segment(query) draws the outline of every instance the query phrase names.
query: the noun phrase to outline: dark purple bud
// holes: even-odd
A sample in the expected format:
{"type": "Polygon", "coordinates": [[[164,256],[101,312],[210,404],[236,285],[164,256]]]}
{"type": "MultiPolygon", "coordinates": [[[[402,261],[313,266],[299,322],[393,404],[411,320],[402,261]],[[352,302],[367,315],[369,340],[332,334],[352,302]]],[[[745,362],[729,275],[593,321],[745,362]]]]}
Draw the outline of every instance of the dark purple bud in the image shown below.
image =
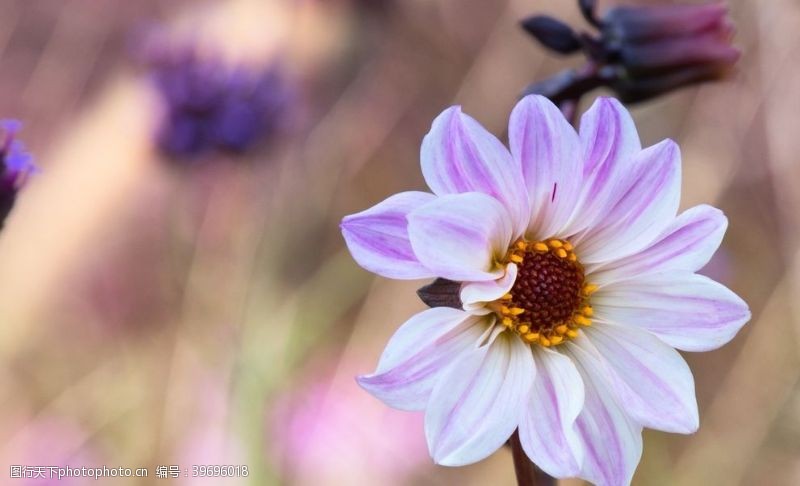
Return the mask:
{"type": "Polygon", "coordinates": [[[701,64],[710,64],[733,65],[740,56],[740,51],[729,43],[730,32],[719,31],[702,33],[691,37],[666,38],[657,42],[624,44],[620,49],[619,54],[620,63],[624,66],[629,75],[636,76],[643,74],[662,72],[678,67],[701,64]]]}
{"type": "MultiPolygon", "coordinates": [[[[626,101],[641,101],[686,85],[720,77],[726,74],[741,56],[740,51],[732,45],[733,25],[727,17],[727,7],[723,2],[702,5],[669,5],[638,7],[628,6],[612,8],[603,17],[600,37],[584,32],[577,34],[569,27],[546,17],[533,17],[526,21],[526,28],[548,47],[546,40],[567,38],[567,34],[578,43],[588,62],[585,67],[578,70],[563,72],[551,78],[531,85],[525,90],[525,94],[541,94],[567,109],[585,93],[600,86],[610,86],[626,101]]],[[[589,22],[596,24],[595,10],[596,2],[592,0],[579,0],[579,7],[589,22]]],[[[572,45],[565,45],[564,49],[573,49],[572,45]]]]}
{"type": "Polygon", "coordinates": [[[523,20],[521,24],[524,29],[546,47],[554,51],[564,54],[572,53],[581,49],[581,43],[577,34],[566,24],[556,19],[548,16],[538,15],[523,20]]]}
{"type": "Polygon", "coordinates": [[[701,5],[688,5],[632,6],[626,6],[613,8],[606,13],[602,23],[604,36],[610,40],[622,43],[631,43],[658,39],[690,36],[703,32],[717,30],[725,21],[727,9],[723,3],[713,3],[701,5]]]}
{"type": "Polygon", "coordinates": [[[582,44],[582,47],[587,57],[591,60],[598,63],[605,63],[613,53],[608,50],[604,42],[604,39],[594,37],[587,33],[582,32],[579,37],[582,44]]]}
{"type": "Polygon", "coordinates": [[[16,134],[21,127],[21,123],[15,120],[2,120],[0,124],[3,138],[0,147],[0,228],[13,207],[17,193],[27,179],[29,175],[36,172],[32,157],[26,150],[23,143],[16,139],[16,134]]]}
{"type": "Polygon", "coordinates": [[[418,297],[429,307],[449,307],[461,309],[462,305],[460,297],[460,293],[461,283],[441,278],[438,278],[431,283],[417,290],[418,297]]]}
{"type": "Polygon", "coordinates": [[[584,18],[593,26],[600,27],[601,23],[597,18],[595,11],[596,5],[596,0],[579,0],[579,7],[584,18]]]}
{"type": "Polygon", "coordinates": [[[610,10],[604,18],[603,39],[605,49],[608,54],[607,65],[615,72],[607,82],[626,101],[642,101],[690,84],[721,77],[734,65],[741,55],[740,51],[731,44],[734,28],[728,17],[726,6],[721,3],[700,5],[669,5],[645,7],[620,7],[610,10]]]}

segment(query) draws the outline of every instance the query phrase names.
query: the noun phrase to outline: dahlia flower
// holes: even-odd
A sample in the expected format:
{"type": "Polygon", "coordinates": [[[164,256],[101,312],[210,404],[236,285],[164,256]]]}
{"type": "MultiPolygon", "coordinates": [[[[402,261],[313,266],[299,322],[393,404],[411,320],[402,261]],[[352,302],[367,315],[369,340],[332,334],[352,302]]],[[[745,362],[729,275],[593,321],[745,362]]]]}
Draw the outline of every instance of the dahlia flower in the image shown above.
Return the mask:
{"type": "Polygon", "coordinates": [[[345,217],[340,226],[351,254],[362,267],[385,277],[400,279],[442,278],[460,282],[461,308],[435,307],[414,315],[392,336],[373,374],[358,377],[359,385],[388,405],[402,410],[424,411],[424,428],[430,454],[437,464],[456,466],[480,461],[502,446],[517,429],[525,454],[544,471],[555,477],[577,476],[599,484],[629,484],[642,453],[642,427],[688,434],[699,428],[692,372],[675,348],[686,351],[710,351],[728,342],[751,317],[746,303],[727,288],[697,273],[720,245],[728,221],[721,211],[703,204],[678,214],[681,178],[679,147],[670,139],[643,149],[630,115],[617,100],[602,97],[584,114],[577,133],[551,101],[539,96],[527,96],[513,109],[509,127],[510,150],[457,107],[449,108],[436,118],[421,147],[422,172],[432,192],[402,192],[365,211],[345,217]]]}

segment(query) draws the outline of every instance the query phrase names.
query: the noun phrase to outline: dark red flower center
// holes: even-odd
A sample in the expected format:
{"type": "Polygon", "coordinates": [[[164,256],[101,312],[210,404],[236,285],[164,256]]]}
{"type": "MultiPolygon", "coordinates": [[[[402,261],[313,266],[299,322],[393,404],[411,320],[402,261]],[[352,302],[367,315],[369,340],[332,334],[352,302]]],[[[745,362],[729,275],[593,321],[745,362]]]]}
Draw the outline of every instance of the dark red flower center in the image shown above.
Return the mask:
{"type": "Polygon", "coordinates": [[[585,283],[584,269],[568,241],[556,239],[537,242],[518,241],[508,252],[506,264],[517,264],[517,278],[511,290],[492,306],[499,315],[501,323],[516,332],[528,342],[536,342],[545,346],[554,345],[575,337],[580,326],[591,325],[592,308],[588,303],[588,296],[596,289],[595,285],[585,283]]]}

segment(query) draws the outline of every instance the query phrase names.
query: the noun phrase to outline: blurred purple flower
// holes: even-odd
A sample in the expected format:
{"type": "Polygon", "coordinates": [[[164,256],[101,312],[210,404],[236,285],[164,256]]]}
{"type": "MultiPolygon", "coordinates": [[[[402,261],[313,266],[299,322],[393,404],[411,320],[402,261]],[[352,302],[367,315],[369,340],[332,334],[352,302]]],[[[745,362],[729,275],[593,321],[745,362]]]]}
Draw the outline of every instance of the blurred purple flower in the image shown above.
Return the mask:
{"type": "Polygon", "coordinates": [[[564,23],[547,16],[534,16],[523,21],[522,26],[546,47],[557,52],[566,54],[583,50],[589,61],[586,68],[530,85],[525,94],[542,94],[557,102],[575,98],[576,84],[581,84],[583,91],[604,85],[611,87],[624,102],[643,101],[686,85],[721,77],[740,58],[740,51],[730,44],[734,30],[724,3],[714,3],[698,5],[621,6],[612,8],[599,19],[595,14],[595,0],[581,1],[582,12],[589,22],[600,30],[599,36],[576,32],[564,23]]]}
{"type": "Polygon", "coordinates": [[[157,145],[167,155],[177,158],[188,158],[214,150],[242,153],[275,135],[282,128],[287,109],[294,98],[278,62],[263,66],[233,65],[213,56],[203,56],[195,45],[189,43],[177,44],[165,42],[155,42],[151,40],[144,56],[153,83],[163,103],[163,114],[156,133],[157,145]]]}
{"type": "Polygon", "coordinates": [[[26,151],[23,143],[16,139],[16,134],[21,128],[21,122],[14,120],[2,120],[0,124],[1,135],[3,139],[0,148],[0,228],[13,207],[17,193],[27,179],[28,175],[36,171],[32,156],[26,151]]]}

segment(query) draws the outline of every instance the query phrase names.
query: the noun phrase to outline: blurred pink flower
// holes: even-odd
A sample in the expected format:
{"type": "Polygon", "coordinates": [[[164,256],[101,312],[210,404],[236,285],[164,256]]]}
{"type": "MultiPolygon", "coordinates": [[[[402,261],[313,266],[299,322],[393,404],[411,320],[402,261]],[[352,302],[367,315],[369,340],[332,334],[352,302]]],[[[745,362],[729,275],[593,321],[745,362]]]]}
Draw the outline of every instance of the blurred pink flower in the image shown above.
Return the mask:
{"type": "Polygon", "coordinates": [[[43,476],[35,472],[31,473],[31,468],[46,466],[77,468],[85,467],[94,468],[103,466],[98,454],[87,443],[90,435],[77,424],[57,417],[46,417],[26,423],[22,428],[14,433],[6,443],[2,453],[3,473],[9,478],[11,465],[28,466],[28,477],[11,480],[13,484],[23,486],[80,486],[94,482],[94,478],[76,477],[63,477],[59,480],[56,472],[52,478],[49,469],[42,470],[43,476]]]}
{"type": "Polygon", "coordinates": [[[411,476],[428,462],[425,442],[418,432],[422,422],[421,415],[390,410],[362,392],[348,373],[346,380],[326,379],[292,391],[280,400],[274,409],[272,439],[284,464],[289,481],[293,484],[305,485],[328,484],[377,484],[391,486],[411,483],[411,476]]]}
{"type": "Polygon", "coordinates": [[[252,469],[240,439],[233,428],[233,420],[230,414],[230,384],[225,378],[214,373],[204,373],[198,372],[194,382],[192,396],[203,398],[194,402],[189,418],[190,425],[178,442],[178,459],[175,463],[188,470],[188,477],[181,477],[181,484],[202,486],[212,483],[216,485],[242,485],[251,483],[252,469]],[[213,477],[193,476],[192,466],[218,466],[247,467],[247,475],[227,477],[213,477]]]}

